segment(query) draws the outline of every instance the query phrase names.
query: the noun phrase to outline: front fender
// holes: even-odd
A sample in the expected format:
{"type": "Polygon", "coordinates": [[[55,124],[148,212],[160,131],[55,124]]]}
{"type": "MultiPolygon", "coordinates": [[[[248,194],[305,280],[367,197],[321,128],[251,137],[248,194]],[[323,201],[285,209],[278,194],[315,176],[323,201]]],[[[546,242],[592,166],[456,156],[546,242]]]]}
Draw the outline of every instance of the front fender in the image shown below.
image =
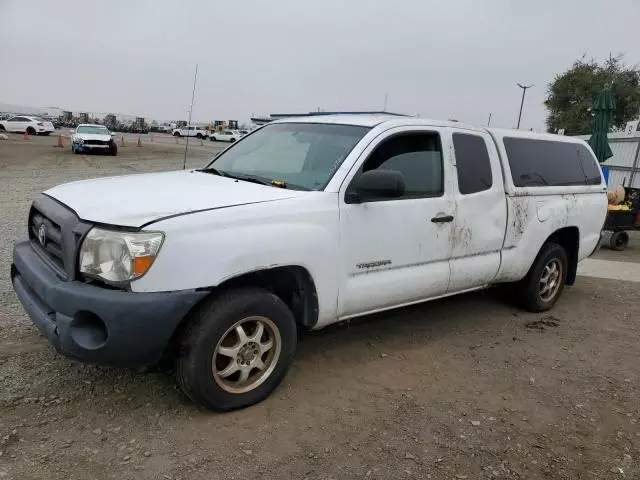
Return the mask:
{"type": "Polygon", "coordinates": [[[133,291],[146,292],[183,290],[214,287],[232,278],[254,271],[285,266],[300,266],[307,270],[315,283],[318,296],[319,317],[318,325],[336,316],[340,266],[337,195],[314,192],[305,197],[225,208],[175,217],[148,226],[147,230],[164,231],[165,241],[154,264],[146,275],[130,285],[133,291]]]}

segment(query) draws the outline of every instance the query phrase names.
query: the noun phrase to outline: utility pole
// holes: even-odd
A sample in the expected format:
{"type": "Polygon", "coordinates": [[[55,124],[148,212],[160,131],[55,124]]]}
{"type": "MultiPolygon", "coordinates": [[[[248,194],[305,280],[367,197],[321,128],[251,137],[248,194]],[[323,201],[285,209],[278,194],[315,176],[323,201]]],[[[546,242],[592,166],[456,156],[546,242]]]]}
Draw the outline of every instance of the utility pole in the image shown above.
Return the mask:
{"type": "Polygon", "coordinates": [[[533,84],[528,86],[522,85],[518,82],[517,86],[523,89],[523,90],[520,108],[518,120],[517,125],[517,129],[521,128],[520,127],[520,123],[521,119],[524,100],[526,92],[526,90],[534,86],[533,84]]]}
{"type": "Polygon", "coordinates": [[[183,170],[186,169],[187,155],[188,146],[189,142],[189,127],[191,124],[192,113],[195,94],[196,85],[198,69],[198,64],[196,64],[195,72],[194,77],[192,94],[191,105],[190,105],[188,121],[187,128],[187,135],[185,145],[183,165],[183,170]]]}

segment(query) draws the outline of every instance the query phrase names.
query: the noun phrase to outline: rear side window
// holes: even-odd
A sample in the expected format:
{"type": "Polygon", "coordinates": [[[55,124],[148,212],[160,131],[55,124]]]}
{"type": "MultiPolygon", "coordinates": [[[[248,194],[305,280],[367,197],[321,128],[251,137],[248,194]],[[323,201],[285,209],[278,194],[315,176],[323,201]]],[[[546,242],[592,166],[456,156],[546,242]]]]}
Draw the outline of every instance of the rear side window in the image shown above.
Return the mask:
{"type": "Polygon", "coordinates": [[[542,186],[598,185],[601,181],[600,173],[595,159],[583,144],[540,140],[534,139],[505,137],[503,140],[509,163],[514,184],[518,187],[542,186]]]}
{"type": "Polygon", "coordinates": [[[453,133],[453,140],[456,162],[459,190],[461,194],[470,194],[490,189],[492,185],[492,174],[489,156],[485,141],[481,136],[461,133],[453,133]]]}

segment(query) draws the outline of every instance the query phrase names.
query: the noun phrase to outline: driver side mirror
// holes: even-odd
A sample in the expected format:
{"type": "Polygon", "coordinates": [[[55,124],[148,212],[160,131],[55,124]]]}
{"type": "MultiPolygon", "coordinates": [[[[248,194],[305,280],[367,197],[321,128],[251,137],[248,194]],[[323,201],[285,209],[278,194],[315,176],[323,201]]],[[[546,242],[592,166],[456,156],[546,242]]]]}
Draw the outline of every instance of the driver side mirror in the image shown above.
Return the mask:
{"type": "Polygon", "coordinates": [[[360,203],[366,200],[379,199],[391,199],[401,197],[405,192],[405,181],[401,172],[390,170],[370,170],[358,176],[347,192],[345,199],[346,203],[360,203]]]}

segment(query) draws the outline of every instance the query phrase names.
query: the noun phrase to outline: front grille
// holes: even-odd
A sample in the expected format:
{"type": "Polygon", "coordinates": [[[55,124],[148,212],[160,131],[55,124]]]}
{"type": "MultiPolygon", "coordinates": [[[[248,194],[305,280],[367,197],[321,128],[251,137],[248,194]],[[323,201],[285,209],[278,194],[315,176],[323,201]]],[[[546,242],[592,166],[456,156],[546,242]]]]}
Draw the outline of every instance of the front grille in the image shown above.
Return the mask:
{"type": "Polygon", "coordinates": [[[37,210],[34,209],[31,219],[30,226],[30,235],[32,240],[46,255],[53,263],[57,267],[63,272],[66,270],[65,265],[63,241],[61,227],[56,223],[37,210]]]}
{"type": "Polygon", "coordinates": [[[92,226],[91,224],[80,220],[74,211],[47,195],[41,194],[35,198],[30,211],[28,221],[28,233],[33,247],[47,264],[53,269],[60,278],[67,281],[75,280],[76,274],[77,253],[81,241],[92,226]]]}
{"type": "Polygon", "coordinates": [[[100,140],[85,140],[84,143],[84,145],[108,145],[109,142],[108,141],[100,140]]]}

